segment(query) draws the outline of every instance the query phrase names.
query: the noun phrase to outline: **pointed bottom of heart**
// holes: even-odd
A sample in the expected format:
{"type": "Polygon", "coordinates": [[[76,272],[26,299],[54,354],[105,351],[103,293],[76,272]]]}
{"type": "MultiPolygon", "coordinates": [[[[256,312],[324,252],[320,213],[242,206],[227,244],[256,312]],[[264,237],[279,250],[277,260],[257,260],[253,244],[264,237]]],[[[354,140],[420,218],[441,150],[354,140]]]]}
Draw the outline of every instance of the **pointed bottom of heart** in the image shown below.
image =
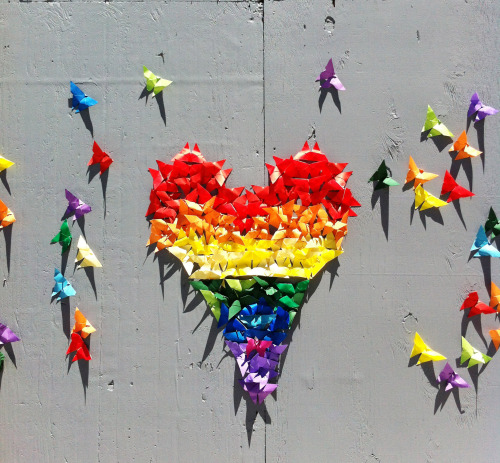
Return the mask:
{"type": "Polygon", "coordinates": [[[301,305],[310,280],[293,281],[267,277],[254,277],[250,279],[198,280],[192,281],[191,285],[202,293],[218,323],[218,327],[226,326],[223,332],[227,345],[235,357],[242,377],[239,381],[243,389],[247,392],[254,403],[262,403],[266,397],[276,389],[280,356],[286,350],[287,345],[282,344],[301,305]]]}

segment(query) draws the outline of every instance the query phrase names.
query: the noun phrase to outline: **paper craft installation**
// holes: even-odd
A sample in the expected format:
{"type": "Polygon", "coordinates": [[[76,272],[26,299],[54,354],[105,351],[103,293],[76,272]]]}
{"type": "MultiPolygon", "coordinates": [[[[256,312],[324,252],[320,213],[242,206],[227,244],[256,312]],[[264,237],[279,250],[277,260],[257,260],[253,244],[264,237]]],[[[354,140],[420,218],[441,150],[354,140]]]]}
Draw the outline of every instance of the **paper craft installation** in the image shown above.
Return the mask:
{"type": "Polygon", "coordinates": [[[428,106],[426,118],[424,125],[421,131],[423,133],[428,131],[427,138],[441,135],[448,137],[453,137],[453,135],[447,128],[438,118],[430,106],[428,106]]]}
{"type": "Polygon", "coordinates": [[[72,109],[76,109],[75,113],[78,113],[98,103],[97,101],[88,96],[77,86],[72,82],[70,82],[70,90],[73,95],[72,104],[72,109]]]}
{"type": "Polygon", "coordinates": [[[384,160],[383,160],[376,172],[372,176],[369,180],[369,182],[377,182],[374,189],[377,190],[388,188],[391,186],[396,186],[400,184],[398,182],[391,178],[389,170],[386,165],[384,160]]]}
{"type": "Polygon", "coordinates": [[[15,342],[20,340],[14,332],[4,324],[0,323],[0,345],[15,342]]]}
{"type": "Polygon", "coordinates": [[[72,237],[70,229],[66,218],[61,225],[59,233],[51,240],[51,244],[60,243],[62,248],[61,255],[67,252],[71,245],[72,237]]]}
{"type": "Polygon", "coordinates": [[[492,358],[482,353],[474,347],[462,336],[462,352],[460,360],[461,365],[468,361],[467,369],[480,363],[483,364],[487,364],[492,358]]]}
{"type": "Polygon", "coordinates": [[[76,295],[76,292],[72,286],[67,280],[61,273],[58,269],[55,269],[54,275],[55,285],[52,293],[52,297],[57,296],[57,301],[72,296],[76,295]]]}
{"type": "Polygon", "coordinates": [[[65,215],[68,216],[74,215],[73,217],[73,221],[77,220],[85,214],[91,211],[91,207],[79,199],[66,189],[65,192],[66,198],[68,201],[68,206],[65,215]]]}
{"type": "Polygon", "coordinates": [[[417,365],[425,362],[432,361],[446,360],[446,357],[431,349],[423,340],[417,332],[415,334],[413,348],[409,358],[419,355],[420,356],[418,360],[417,365]]]}
{"type": "Polygon", "coordinates": [[[105,152],[100,148],[98,144],[94,140],[93,147],[93,155],[88,163],[88,167],[95,164],[100,164],[100,175],[102,175],[109,167],[113,162],[113,159],[105,152]]]}
{"type": "Polygon", "coordinates": [[[446,384],[445,391],[448,391],[455,387],[462,388],[470,388],[469,384],[455,372],[449,363],[447,362],[445,366],[437,378],[437,382],[440,383],[446,384]]]}
{"type": "Polygon", "coordinates": [[[456,200],[462,198],[476,196],[472,192],[459,185],[446,169],[442,188],[441,193],[441,197],[449,193],[447,201],[448,203],[456,200]]]}
{"type": "Polygon", "coordinates": [[[497,313],[496,309],[491,307],[483,302],[479,301],[478,293],[474,291],[469,294],[462,305],[460,311],[467,309],[470,309],[468,316],[470,318],[476,315],[484,314],[488,314],[497,313]]]}
{"type": "Polygon", "coordinates": [[[153,91],[154,95],[156,95],[161,92],[161,91],[173,82],[155,75],[147,68],[143,65],[144,76],[146,79],[146,88],[148,92],[153,91]]]}
{"type": "Polygon", "coordinates": [[[500,347],[500,329],[495,329],[497,330],[490,330],[489,333],[496,350],[500,347]]]}
{"type": "Polygon", "coordinates": [[[483,226],[480,226],[473,244],[471,247],[471,252],[477,250],[473,257],[500,257],[500,252],[489,242],[484,229],[483,226]]]}
{"type": "Polygon", "coordinates": [[[15,164],[15,163],[7,159],[0,155],[0,172],[10,167],[15,164]]]}
{"type": "Polygon", "coordinates": [[[71,333],[79,333],[83,339],[84,339],[97,330],[88,322],[88,321],[77,307],[75,310],[75,323],[72,329],[71,333]]]}
{"type": "Polygon", "coordinates": [[[78,250],[77,255],[74,262],[80,262],[77,268],[90,267],[97,267],[101,269],[102,265],[88,245],[84,237],[81,235],[78,242],[77,246],[78,250]]]}
{"type": "Polygon", "coordinates": [[[489,302],[490,307],[497,308],[500,304],[500,289],[495,283],[491,282],[490,299],[490,304],[489,302]]]}
{"type": "Polygon", "coordinates": [[[414,189],[421,184],[429,181],[439,176],[436,174],[426,172],[418,168],[412,157],[410,155],[409,162],[409,169],[406,177],[405,184],[414,181],[414,189]]]}
{"type": "Polygon", "coordinates": [[[91,358],[88,348],[84,340],[86,338],[91,334],[97,330],[90,324],[83,314],[76,307],[75,312],[75,322],[71,334],[71,341],[66,354],[68,356],[71,352],[75,352],[72,361],[73,363],[77,360],[84,360],[89,361],[91,358]]]}
{"type": "Polygon", "coordinates": [[[471,98],[471,100],[467,116],[470,117],[476,114],[475,123],[483,119],[487,116],[496,114],[500,111],[492,107],[484,105],[479,98],[478,94],[474,93],[471,98]]]}
{"type": "Polygon", "coordinates": [[[438,208],[447,205],[448,203],[440,199],[429,193],[423,188],[420,183],[415,189],[415,209],[420,208],[420,212],[433,207],[438,208]]]}
{"type": "Polygon", "coordinates": [[[224,184],[232,169],[222,170],[224,161],[210,162],[203,157],[197,145],[191,150],[188,145],[175,156],[171,164],[157,161],[158,169],[150,169],[153,180],[149,207],[146,214],[150,218],[151,232],[148,244],[158,251],[166,249],[181,261],[190,278],[191,285],[203,295],[223,332],[227,345],[236,358],[242,377],[240,383],[253,402],[260,402],[278,386],[270,381],[278,376],[279,357],[286,348],[282,343],[303,300],[309,281],[330,261],[343,253],[342,242],[347,232],[347,218],[356,215],[352,208],[360,205],[345,186],[352,172],[343,172],[347,164],[331,163],[316,143],[312,149],[306,142],[301,152],[287,159],[275,157],[276,165],[267,165],[270,181],[267,187],[252,186],[252,192],[241,187],[229,188],[224,184]]]}
{"type": "Polygon", "coordinates": [[[458,137],[456,141],[450,149],[449,152],[457,152],[457,157],[456,155],[455,160],[459,160],[469,158],[478,157],[482,152],[473,148],[468,144],[466,131],[463,131],[461,135],[458,137]]]}
{"type": "Polygon", "coordinates": [[[16,220],[14,215],[12,211],[0,200],[0,229],[1,229],[13,224],[16,220]]]}
{"type": "Polygon", "coordinates": [[[319,77],[315,81],[320,83],[321,88],[328,89],[333,87],[340,91],[345,91],[345,88],[335,73],[333,63],[331,58],[327,64],[324,71],[320,73],[319,77]]]}
{"type": "Polygon", "coordinates": [[[491,234],[492,237],[495,238],[499,235],[500,235],[500,222],[497,217],[492,207],[490,207],[489,215],[484,227],[487,234],[491,234]]]}

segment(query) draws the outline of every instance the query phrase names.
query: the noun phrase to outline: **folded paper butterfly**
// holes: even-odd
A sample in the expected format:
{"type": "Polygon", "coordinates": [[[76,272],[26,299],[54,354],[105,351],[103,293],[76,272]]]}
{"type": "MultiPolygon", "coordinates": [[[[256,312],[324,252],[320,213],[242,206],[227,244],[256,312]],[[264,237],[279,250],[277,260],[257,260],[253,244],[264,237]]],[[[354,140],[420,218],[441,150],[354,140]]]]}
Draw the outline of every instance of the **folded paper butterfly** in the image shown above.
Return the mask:
{"type": "Polygon", "coordinates": [[[57,301],[72,296],[76,295],[76,292],[72,286],[67,280],[61,273],[58,269],[55,269],[54,277],[55,285],[53,289],[52,296],[53,297],[57,296],[57,301]]]}
{"type": "Polygon", "coordinates": [[[67,351],[65,355],[69,355],[70,353],[75,352],[75,354],[73,357],[72,362],[79,360],[84,360],[88,361],[92,359],[91,358],[88,348],[81,336],[77,333],[71,333],[71,341],[67,351]]]}
{"type": "Polygon", "coordinates": [[[12,343],[20,340],[16,334],[7,326],[1,323],[0,324],[0,345],[6,344],[8,343],[12,343]]]}
{"type": "Polygon", "coordinates": [[[100,166],[100,175],[102,175],[109,167],[113,162],[113,159],[105,152],[100,148],[98,144],[94,140],[93,147],[93,153],[92,157],[88,163],[88,166],[99,164],[100,166]]]}
{"type": "Polygon", "coordinates": [[[496,308],[500,309],[499,304],[500,306],[500,289],[495,283],[491,282],[490,297],[490,304],[489,302],[490,307],[496,308]]]}
{"type": "Polygon", "coordinates": [[[483,226],[480,226],[477,233],[475,240],[470,250],[471,252],[477,250],[473,257],[477,258],[484,257],[500,257],[500,252],[489,242],[484,229],[483,226]]]}
{"type": "Polygon", "coordinates": [[[14,215],[12,211],[0,200],[0,229],[1,229],[13,224],[16,220],[14,215]]]}
{"type": "Polygon", "coordinates": [[[51,240],[51,244],[60,243],[62,248],[61,253],[62,255],[70,248],[72,239],[72,235],[66,218],[61,225],[59,233],[51,240]]]}
{"type": "Polygon", "coordinates": [[[470,117],[476,114],[475,123],[483,119],[487,116],[496,114],[500,111],[492,107],[484,105],[479,98],[478,94],[474,93],[471,98],[471,100],[467,116],[470,117]]]}
{"type": "Polygon", "coordinates": [[[485,314],[492,314],[497,312],[495,308],[493,308],[483,302],[479,301],[478,293],[474,291],[469,294],[462,305],[460,311],[467,309],[470,309],[468,316],[470,318],[476,315],[485,314]]]}
{"type": "Polygon", "coordinates": [[[420,356],[418,360],[417,365],[425,362],[432,361],[437,361],[446,359],[447,358],[433,350],[426,344],[417,332],[415,334],[413,348],[409,358],[419,355],[420,356]]]}
{"type": "Polygon", "coordinates": [[[492,237],[495,238],[500,235],[500,221],[497,217],[492,207],[490,207],[489,215],[484,227],[485,231],[488,235],[490,232],[492,237]]]}
{"type": "Polygon", "coordinates": [[[73,221],[77,220],[85,214],[89,213],[91,211],[91,207],[82,201],[67,190],[65,190],[65,195],[68,202],[68,206],[64,215],[69,216],[73,215],[73,221]]]}
{"type": "Polygon", "coordinates": [[[500,347],[500,329],[495,329],[497,330],[490,330],[489,333],[496,350],[500,347]]]}
{"type": "Polygon", "coordinates": [[[90,267],[97,267],[101,269],[102,265],[88,245],[84,237],[81,235],[78,242],[77,246],[78,250],[77,255],[74,262],[80,262],[77,268],[90,267]]]}
{"type": "Polygon", "coordinates": [[[441,196],[445,195],[449,193],[447,201],[448,203],[456,200],[462,198],[476,196],[472,192],[459,185],[446,169],[442,188],[441,192],[441,196]]]}
{"type": "Polygon", "coordinates": [[[276,166],[267,165],[270,181],[267,187],[253,186],[251,191],[241,187],[229,188],[224,184],[232,169],[222,170],[224,161],[210,162],[203,157],[197,145],[191,150],[188,145],[174,157],[170,165],[157,160],[158,169],[149,169],[154,181],[146,216],[150,217],[151,231],[148,243],[158,251],[167,250],[181,261],[190,278],[191,285],[204,296],[220,328],[224,327],[223,335],[239,366],[242,377],[240,384],[254,402],[262,402],[278,385],[270,382],[278,376],[279,357],[286,347],[283,342],[305,295],[309,282],[329,261],[339,256],[343,251],[341,244],[347,232],[347,217],[356,215],[352,208],[360,205],[345,186],[352,172],[344,172],[346,164],[331,163],[316,145],[312,148],[306,143],[301,151],[294,156],[286,159],[275,157],[276,166]]]}
{"type": "Polygon", "coordinates": [[[474,347],[462,336],[462,352],[460,360],[461,365],[468,361],[467,369],[471,367],[478,364],[487,364],[492,358],[482,353],[474,347]]]}
{"type": "Polygon", "coordinates": [[[423,127],[421,133],[428,132],[427,137],[432,137],[441,135],[448,137],[453,137],[453,135],[441,121],[437,117],[432,108],[428,105],[427,113],[425,122],[423,127]]]}
{"type": "Polygon", "coordinates": [[[14,162],[11,161],[7,159],[2,156],[0,156],[0,172],[14,165],[14,162]]]}
{"type": "Polygon", "coordinates": [[[429,193],[423,188],[420,183],[415,189],[415,209],[420,207],[420,211],[422,211],[433,207],[438,208],[447,205],[448,203],[436,197],[429,193]]]}
{"type": "Polygon", "coordinates": [[[340,91],[345,91],[345,88],[337,76],[335,72],[333,64],[332,59],[330,59],[327,64],[324,71],[320,73],[319,77],[315,80],[320,82],[320,86],[325,89],[334,88],[340,91]]]}
{"type": "Polygon", "coordinates": [[[369,180],[369,182],[377,182],[374,189],[377,190],[388,188],[391,186],[396,186],[400,184],[398,182],[391,178],[389,170],[386,165],[384,160],[383,160],[376,172],[372,176],[369,180]]]}
{"type": "Polygon", "coordinates": [[[431,180],[439,176],[436,174],[425,172],[421,169],[420,170],[410,155],[409,162],[409,169],[406,177],[405,184],[414,181],[414,188],[421,184],[431,180]]]}
{"type": "Polygon", "coordinates": [[[78,113],[98,103],[97,101],[88,96],[77,86],[72,82],[70,82],[70,90],[73,95],[72,104],[72,109],[76,109],[75,113],[78,113]]]}
{"type": "Polygon", "coordinates": [[[447,391],[455,387],[462,388],[470,388],[469,384],[455,372],[449,363],[447,362],[445,366],[438,376],[436,382],[446,384],[445,391],[447,391]]]}
{"type": "Polygon", "coordinates": [[[84,339],[97,330],[95,329],[77,307],[75,310],[75,323],[72,329],[72,333],[79,333],[84,339]]]}
{"type": "Polygon", "coordinates": [[[478,157],[482,152],[473,148],[468,144],[466,131],[463,131],[456,141],[450,149],[449,152],[457,152],[457,155],[454,159],[457,160],[469,158],[478,157]]]}
{"type": "Polygon", "coordinates": [[[153,91],[154,95],[156,95],[161,92],[161,91],[173,82],[155,75],[147,68],[143,65],[144,76],[146,79],[146,88],[148,92],[153,91]]]}

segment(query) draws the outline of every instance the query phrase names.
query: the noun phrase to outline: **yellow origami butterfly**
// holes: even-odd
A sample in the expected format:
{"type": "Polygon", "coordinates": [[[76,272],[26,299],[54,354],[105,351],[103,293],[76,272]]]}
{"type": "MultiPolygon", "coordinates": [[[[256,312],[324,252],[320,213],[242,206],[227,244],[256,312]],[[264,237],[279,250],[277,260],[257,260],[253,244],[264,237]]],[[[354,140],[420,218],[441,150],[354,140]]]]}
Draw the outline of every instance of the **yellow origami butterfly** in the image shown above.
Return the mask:
{"type": "Polygon", "coordinates": [[[102,265],[97,258],[92,250],[91,250],[83,236],[80,236],[77,247],[78,248],[78,252],[76,257],[75,262],[81,261],[77,268],[88,267],[102,267],[102,265]]]}
{"type": "Polygon", "coordinates": [[[154,74],[147,68],[143,65],[144,75],[146,79],[146,88],[148,92],[153,91],[154,95],[156,95],[161,92],[161,91],[173,82],[159,77],[154,74]]]}
{"type": "Polygon", "coordinates": [[[423,188],[420,183],[415,190],[415,209],[421,206],[420,210],[422,211],[434,207],[438,208],[449,204],[445,201],[441,200],[429,193],[423,188]]]}
{"type": "Polygon", "coordinates": [[[427,346],[418,333],[415,333],[414,344],[410,357],[411,358],[417,355],[421,355],[416,365],[426,362],[431,361],[437,361],[446,359],[447,358],[437,352],[432,350],[429,346],[427,346]]]}

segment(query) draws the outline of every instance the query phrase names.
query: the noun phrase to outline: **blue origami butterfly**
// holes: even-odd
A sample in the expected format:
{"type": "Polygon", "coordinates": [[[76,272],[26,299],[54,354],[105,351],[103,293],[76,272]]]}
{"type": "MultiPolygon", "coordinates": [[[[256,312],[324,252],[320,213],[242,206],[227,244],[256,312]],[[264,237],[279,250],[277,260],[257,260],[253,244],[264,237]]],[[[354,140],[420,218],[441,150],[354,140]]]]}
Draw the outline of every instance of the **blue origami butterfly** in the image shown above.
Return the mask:
{"type": "Polygon", "coordinates": [[[76,292],[72,286],[68,281],[61,273],[58,269],[55,269],[54,275],[55,285],[53,289],[52,297],[57,296],[57,301],[72,296],[76,295],[76,292]]]}
{"type": "Polygon", "coordinates": [[[480,226],[476,236],[476,238],[471,248],[471,252],[477,250],[473,257],[500,257],[500,251],[493,246],[489,242],[484,229],[483,226],[480,226]]]}
{"type": "Polygon", "coordinates": [[[88,96],[77,86],[70,80],[70,90],[73,95],[72,104],[72,109],[76,109],[75,113],[79,113],[79,112],[88,108],[98,103],[97,101],[93,99],[88,96]]]}

